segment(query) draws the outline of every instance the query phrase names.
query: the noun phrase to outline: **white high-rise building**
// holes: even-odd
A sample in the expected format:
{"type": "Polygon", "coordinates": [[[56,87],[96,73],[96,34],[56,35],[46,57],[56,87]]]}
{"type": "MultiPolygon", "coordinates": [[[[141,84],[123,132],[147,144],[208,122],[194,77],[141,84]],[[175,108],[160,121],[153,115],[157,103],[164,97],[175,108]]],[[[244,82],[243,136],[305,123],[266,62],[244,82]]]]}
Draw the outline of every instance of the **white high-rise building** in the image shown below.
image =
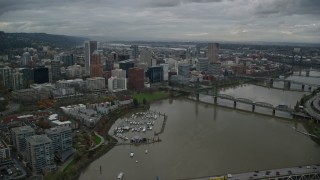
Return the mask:
{"type": "Polygon", "coordinates": [[[31,57],[29,52],[25,52],[24,54],[23,52],[21,64],[22,66],[26,66],[30,64],[31,58],[31,57]]]}
{"type": "Polygon", "coordinates": [[[97,50],[97,41],[86,41],[84,45],[85,53],[85,67],[86,75],[90,75],[91,58],[92,55],[95,50],[97,50]]]}
{"type": "Polygon", "coordinates": [[[118,91],[127,90],[127,79],[125,78],[112,77],[108,79],[108,90],[114,92],[114,91],[118,91]]]}
{"type": "Polygon", "coordinates": [[[168,81],[169,75],[168,76],[169,72],[169,64],[160,64],[160,65],[163,69],[163,81],[168,81]]]}
{"type": "Polygon", "coordinates": [[[111,71],[111,76],[121,78],[126,78],[126,71],[122,69],[116,69],[111,71]]]}

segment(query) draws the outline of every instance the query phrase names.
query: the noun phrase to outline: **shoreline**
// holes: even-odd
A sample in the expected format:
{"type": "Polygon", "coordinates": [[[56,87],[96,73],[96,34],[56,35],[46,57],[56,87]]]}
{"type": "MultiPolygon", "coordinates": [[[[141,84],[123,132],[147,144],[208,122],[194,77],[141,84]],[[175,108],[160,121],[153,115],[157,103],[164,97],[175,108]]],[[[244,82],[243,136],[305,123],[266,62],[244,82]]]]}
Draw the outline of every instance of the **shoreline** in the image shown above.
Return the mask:
{"type": "MultiPolygon", "coordinates": [[[[91,163],[98,159],[107,153],[114,148],[117,144],[118,140],[108,134],[109,131],[114,123],[121,117],[137,112],[144,111],[149,109],[149,105],[148,107],[143,106],[145,107],[140,107],[128,109],[125,111],[120,112],[111,118],[113,120],[110,120],[105,128],[106,128],[103,135],[100,136],[107,137],[104,139],[111,139],[114,141],[109,141],[107,145],[104,144],[95,150],[93,151],[87,152],[90,160],[86,163],[85,167],[79,169],[77,173],[72,179],[79,179],[79,178],[82,173],[82,171],[85,171],[91,163]],[[102,149],[106,147],[104,146],[108,146],[107,147],[106,149],[102,149]],[[101,150],[101,152],[95,152],[98,151],[101,150]]],[[[106,116],[102,118],[107,118],[108,116],[107,114],[106,116]]]]}

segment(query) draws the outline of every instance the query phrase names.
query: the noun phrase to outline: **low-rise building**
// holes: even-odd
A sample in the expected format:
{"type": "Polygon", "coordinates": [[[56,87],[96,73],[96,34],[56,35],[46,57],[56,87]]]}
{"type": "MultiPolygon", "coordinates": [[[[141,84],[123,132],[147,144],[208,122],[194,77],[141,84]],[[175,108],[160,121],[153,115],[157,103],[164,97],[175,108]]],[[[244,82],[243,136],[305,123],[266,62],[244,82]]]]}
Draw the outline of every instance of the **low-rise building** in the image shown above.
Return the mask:
{"type": "Polygon", "coordinates": [[[87,78],[86,80],[86,84],[87,90],[93,91],[96,90],[101,90],[105,89],[105,78],[101,77],[95,77],[93,78],[87,78]]]}

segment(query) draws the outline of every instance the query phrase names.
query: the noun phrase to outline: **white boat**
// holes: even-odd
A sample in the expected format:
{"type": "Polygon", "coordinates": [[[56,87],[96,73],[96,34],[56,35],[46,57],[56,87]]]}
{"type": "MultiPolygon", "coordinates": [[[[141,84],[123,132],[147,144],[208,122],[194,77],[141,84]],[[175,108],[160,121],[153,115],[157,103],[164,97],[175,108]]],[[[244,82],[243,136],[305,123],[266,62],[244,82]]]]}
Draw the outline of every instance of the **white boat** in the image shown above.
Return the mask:
{"type": "Polygon", "coordinates": [[[136,160],[136,163],[138,163],[138,160],[136,160]]]}
{"type": "Polygon", "coordinates": [[[132,151],[130,154],[130,157],[133,157],[134,155],[134,153],[132,151]]]}
{"type": "Polygon", "coordinates": [[[142,132],[146,132],[146,127],[143,127],[143,128],[142,132]]]}
{"type": "Polygon", "coordinates": [[[122,180],[124,175],[123,171],[122,173],[121,171],[118,176],[118,180],[122,180]]]}
{"type": "Polygon", "coordinates": [[[148,150],[145,150],[145,154],[149,153],[148,152],[148,150]]]}

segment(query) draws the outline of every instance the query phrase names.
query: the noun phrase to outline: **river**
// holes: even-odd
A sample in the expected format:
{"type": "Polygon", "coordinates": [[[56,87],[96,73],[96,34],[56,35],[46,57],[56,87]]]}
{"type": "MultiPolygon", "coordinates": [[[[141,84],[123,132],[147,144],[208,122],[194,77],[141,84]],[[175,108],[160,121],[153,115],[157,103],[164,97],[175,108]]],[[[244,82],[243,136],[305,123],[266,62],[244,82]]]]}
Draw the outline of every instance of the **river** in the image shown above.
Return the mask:
{"type": "MultiPolygon", "coordinates": [[[[137,180],[154,179],[158,176],[165,180],[244,172],[248,171],[270,169],[320,163],[320,146],[306,136],[293,130],[292,126],[306,132],[301,122],[284,120],[237,110],[205,104],[182,98],[171,100],[164,100],[152,103],[150,109],[167,114],[168,118],[164,133],[159,136],[162,142],[138,147],[129,145],[117,146],[89,165],[87,169],[82,172],[80,179],[116,179],[119,172],[124,172],[124,179],[137,180]],[[129,152],[135,152],[134,158],[129,157],[129,152]],[[100,165],[103,169],[100,175],[100,165]],[[148,148],[148,154],[144,153],[148,148]]],[[[298,99],[306,92],[285,91],[252,85],[245,85],[219,92],[239,97],[249,98],[254,101],[264,101],[274,105],[281,104],[286,104],[293,107],[298,99]]],[[[212,97],[201,97],[202,98],[212,102],[212,97]]]]}

